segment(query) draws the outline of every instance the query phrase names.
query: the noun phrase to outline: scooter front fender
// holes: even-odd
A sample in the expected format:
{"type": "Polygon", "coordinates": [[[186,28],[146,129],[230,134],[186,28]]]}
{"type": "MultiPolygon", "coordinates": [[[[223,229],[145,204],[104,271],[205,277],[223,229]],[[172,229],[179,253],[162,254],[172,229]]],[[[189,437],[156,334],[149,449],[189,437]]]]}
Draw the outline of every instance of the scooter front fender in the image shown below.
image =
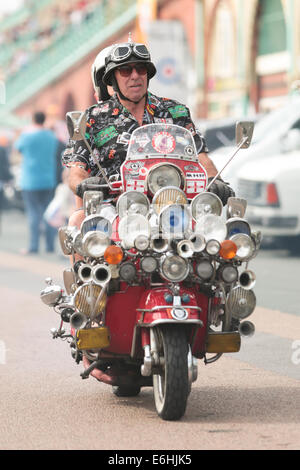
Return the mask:
{"type": "Polygon", "coordinates": [[[155,289],[146,290],[141,297],[137,311],[137,324],[141,327],[151,327],[161,323],[173,323],[173,322],[202,324],[201,315],[202,308],[197,303],[197,298],[192,289],[181,288],[179,294],[175,296],[170,295],[169,289],[165,287],[160,287],[155,289]]]}
{"type": "Polygon", "coordinates": [[[166,287],[160,287],[158,288],[144,291],[140,299],[139,305],[137,309],[137,316],[132,346],[131,356],[135,356],[139,350],[149,344],[149,329],[158,325],[165,324],[179,324],[192,326],[190,328],[196,330],[203,327],[203,322],[201,318],[202,309],[197,302],[197,297],[193,289],[181,288],[177,297],[170,296],[170,290],[166,287]]]}

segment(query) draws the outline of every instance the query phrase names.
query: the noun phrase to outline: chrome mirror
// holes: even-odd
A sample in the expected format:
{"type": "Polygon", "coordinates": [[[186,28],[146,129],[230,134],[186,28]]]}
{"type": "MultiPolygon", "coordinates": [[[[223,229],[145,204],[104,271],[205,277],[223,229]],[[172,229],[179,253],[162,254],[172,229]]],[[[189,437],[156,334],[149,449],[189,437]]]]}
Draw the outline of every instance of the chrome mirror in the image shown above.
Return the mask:
{"type": "Polygon", "coordinates": [[[229,197],[227,203],[227,218],[238,217],[239,217],[243,218],[247,207],[247,203],[246,199],[235,197],[229,197]]]}
{"type": "Polygon", "coordinates": [[[241,148],[248,148],[250,145],[252,138],[254,127],[254,122],[250,121],[241,121],[236,123],[236,142],[240,147],[241,148]]]}
{"type": "Polygon", "coordinates": [[[72,140],[83,140],[85,136],[86,126],[86,116],[85,112],[79,111],[74,111],[66,113],[66,116],[67,126],[71,141],[72,140]]]}

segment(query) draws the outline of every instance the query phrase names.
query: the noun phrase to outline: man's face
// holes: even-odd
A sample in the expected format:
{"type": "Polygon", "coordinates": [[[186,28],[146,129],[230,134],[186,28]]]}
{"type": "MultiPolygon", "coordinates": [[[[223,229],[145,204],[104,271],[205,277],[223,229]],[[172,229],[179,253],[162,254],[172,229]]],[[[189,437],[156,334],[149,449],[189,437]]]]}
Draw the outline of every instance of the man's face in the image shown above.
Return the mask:
{"type": "Polygon", "coordinates": [[[131,63],[118,67],[115,72],[115,76],[120,90],[123,95],[133,101],[138,101],[144,96],[147,91],[147,68],[145,64],[141,63],[131,63]]]}

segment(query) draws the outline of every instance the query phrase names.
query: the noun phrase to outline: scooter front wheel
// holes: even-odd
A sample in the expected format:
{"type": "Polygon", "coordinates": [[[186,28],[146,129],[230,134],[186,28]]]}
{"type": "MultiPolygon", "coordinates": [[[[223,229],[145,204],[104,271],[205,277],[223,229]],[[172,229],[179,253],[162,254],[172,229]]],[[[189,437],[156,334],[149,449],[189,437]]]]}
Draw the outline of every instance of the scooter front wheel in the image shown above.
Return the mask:
{"type": "Polygon", "coordinates": [[[160,417],[165,420],[178,420],[184,415],[189,394],[188,371],[188,345],[185,330],[174,325],[164,325],[156,328],[156,339],[160,366],[157,374],[153,375],[154,398],[157,412],[160,417]]]}

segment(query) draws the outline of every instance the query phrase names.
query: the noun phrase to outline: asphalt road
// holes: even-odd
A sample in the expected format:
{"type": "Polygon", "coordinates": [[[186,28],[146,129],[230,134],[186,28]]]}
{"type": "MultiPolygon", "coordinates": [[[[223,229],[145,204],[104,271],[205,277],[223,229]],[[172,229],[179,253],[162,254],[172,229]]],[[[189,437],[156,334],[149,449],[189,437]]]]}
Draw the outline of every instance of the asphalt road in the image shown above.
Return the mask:
{"type": "Polygon", "coordinates": [[[257,307],[251,318],[257,328],[253,338],[244,339],[240,353],[223,356],[218,362],[206,366],[199,361],[198,379],[193,385],[185,415],[180,422],[164,422],[156,416],[152,388],[144,388],[137,398],[117,398],[111,392],[110,386],[98,382],[92,378],[81,380],[82,364],[77,365],[71,357],[68,344],[59,340],[52,340],[50,328],[59,326],[59,318],[53,310],[41,303],[39,296],[45,277],[51,276],[57,281],[61,280],[62,267],[68,264],[67,258],[60,255],[19,256],[18,249],[25,246],[27,234],[23,215],[10,213],[2,218],[0,241],[0,283],[1,305],[0,340],[0,449],[106,449],[112,452],[119,450],[138,450],[180,450],[187,455],[189,450],[216,449],[270,449],[283,450],[300,449],[300,320],[298,283],[299,275],[299,259],[287,257],[285,252],[263,250],[252,265],[257,275],[257,307]]]}

